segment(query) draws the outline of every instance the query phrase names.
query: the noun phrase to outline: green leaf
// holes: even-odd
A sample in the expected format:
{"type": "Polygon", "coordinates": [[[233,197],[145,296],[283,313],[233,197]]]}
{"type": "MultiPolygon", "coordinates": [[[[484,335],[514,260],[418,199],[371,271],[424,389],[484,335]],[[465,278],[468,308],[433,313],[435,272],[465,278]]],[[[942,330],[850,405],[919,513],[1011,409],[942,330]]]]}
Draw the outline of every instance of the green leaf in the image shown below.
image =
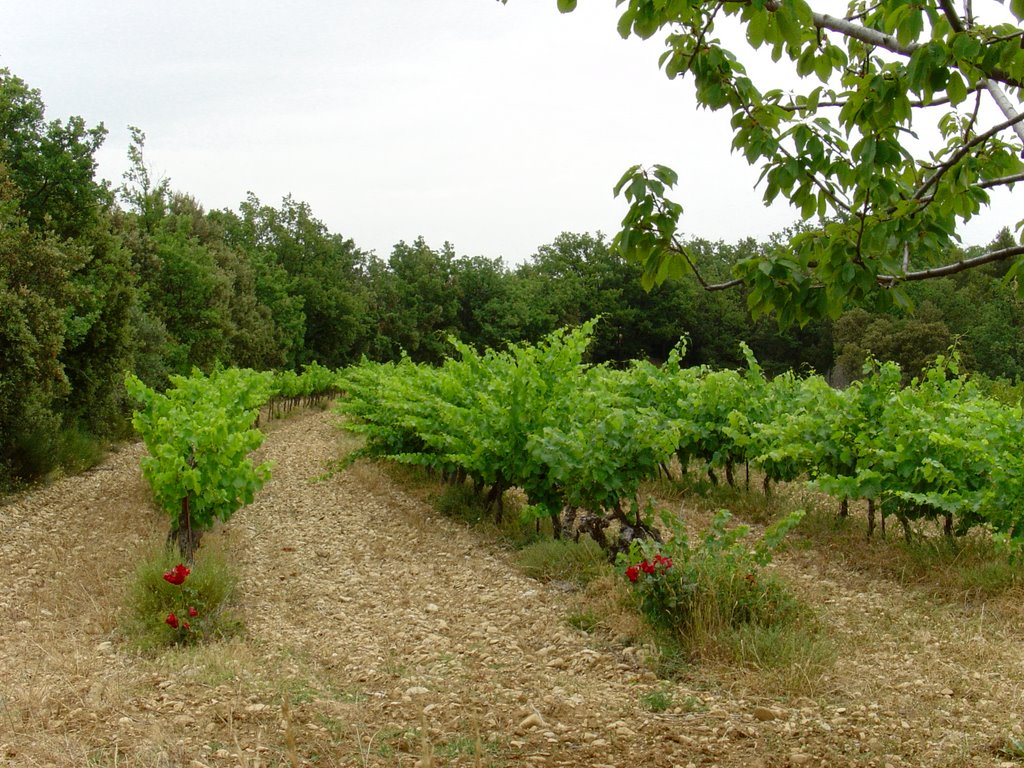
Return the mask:
{"type": "Polygon", "coordinates": [[[818,77],[823,83],[827,83],[832,73],[833,67],[831,60],[826,56],[817,56],[814,61],[814,70],[818,77]]]}
{"type": "Polygon", "coordinates": [[[577,0],[557,0],[558,10],[562,13],[569,13],[575,10],[577,4],[577,0]]]}
{"type": "Polygon", "coordinates": [[[622,176],[613,189],[614,196],[618,197],[625,185],[631,181],[640,169],[640,165],[634,165],[627,170],[622,176]]]}
{"type": "Polygon", "coordinates": [[[747,39],[751,46],[756,49],[761,47],[764,42],[769,20],[767,13],[755,11],[747,26],[747,39]]]}
{"type": "Polygon", "coordinates": [[[631,33],[635,16],[635,12],[631,10],[626,10],[619,19],[617,26],[618,32],[623,39],[627,39],[631,33]]]}

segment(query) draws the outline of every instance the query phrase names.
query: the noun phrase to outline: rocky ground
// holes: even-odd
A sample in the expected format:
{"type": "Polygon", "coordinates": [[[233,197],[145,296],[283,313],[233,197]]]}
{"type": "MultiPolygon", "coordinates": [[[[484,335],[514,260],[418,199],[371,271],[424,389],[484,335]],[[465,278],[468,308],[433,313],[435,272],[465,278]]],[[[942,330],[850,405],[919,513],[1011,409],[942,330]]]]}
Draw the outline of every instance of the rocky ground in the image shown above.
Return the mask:
{"type": "Polygon", "coordinates": [[[210,646],[143,655],[130,651],[117,629],[126,585],[137,558],[162,537],[166,523],[152,507],[138,468],[141,446],[124,446],[98,468],[8,501],[0,513],[0,765],[21,766],[449,766],[737,766],[1018,766],[1000,747],[1021,730],[1024,669],[1021,628],[1011,614],[977,603],[950,605],[822,557],[783,558],[779,569],[807,601],[818,608],[838,658],[825,678],[798,696],[725,669],[695,669],[673,684],[659,681],[644,662],[644,650],[623,645],[604,633],[579,631],[566,622],[576,596],[522,576],[510,553],[487,543],[476,532],[445,519],[369,465],[319,479],[340,448],[335,416],[316,411],[275,424],[261,453],[275,463],[273,481],[210,540],[238,565],[246,636],[210,646]],[[671,703],[663,712],[650,711],[654,694],[671,703]]]}

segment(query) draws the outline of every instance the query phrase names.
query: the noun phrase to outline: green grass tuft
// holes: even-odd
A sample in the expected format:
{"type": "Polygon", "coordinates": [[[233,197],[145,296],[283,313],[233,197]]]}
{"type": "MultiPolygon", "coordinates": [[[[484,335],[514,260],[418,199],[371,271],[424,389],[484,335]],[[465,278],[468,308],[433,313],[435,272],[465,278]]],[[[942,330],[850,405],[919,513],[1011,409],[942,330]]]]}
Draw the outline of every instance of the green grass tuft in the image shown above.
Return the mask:
{"type": "Polygon", "coordinates": [[[594,611],[587,609],[571,612],[567,615],[566,620],[569,625],[581,631],[589,633],[594,631],[601,625],[602,621],[601,617],[594,611]]]}
{"type": "Polygon", "coordinates": [[[588,537],[581,537],[579,542],[565,539],[548,539],[538,541],[523,548],[519,554],[519,562],[524,572],[529,576],[542,581],[563,580],[570,581],[583,586],[611,570],[604,552],[598,544],[588,537]]]}
{"type": "Polygon", "coordinates": [[[813,618],[806,616],[775,625],[748,624],[733,628],[717,636],[718,655],[728,661],[758,671],[774,689],[793,695],[809,694],[815,692],[823,676],[833,667],[836,657],[835,645],[819,628],[813,618]]]}
{"type": "Polygon", "coordinates": [[[995,752],[1002,757],[1012,760],[1024,762],[1024,737],[1015,735],[1008,737],[1003,745],[1002,744],[995,752]]]}
{"type": "Polygon", "coordinates": [[[664,712],[672,708],[674,704],[671,692],[664,688],[660,688],[646,692],[640,696],[640,704],[646,710],[655,713],[659,713],[664,712]]]}
{"type": "Polygon", "coordinates": [[[434,499],[433,505],[438,514],[472,525],[477,525],[484,521],[488,515],[484,497],[475,493],[472,487],[467,484],[446,484],[443,489],[434,499]]]}

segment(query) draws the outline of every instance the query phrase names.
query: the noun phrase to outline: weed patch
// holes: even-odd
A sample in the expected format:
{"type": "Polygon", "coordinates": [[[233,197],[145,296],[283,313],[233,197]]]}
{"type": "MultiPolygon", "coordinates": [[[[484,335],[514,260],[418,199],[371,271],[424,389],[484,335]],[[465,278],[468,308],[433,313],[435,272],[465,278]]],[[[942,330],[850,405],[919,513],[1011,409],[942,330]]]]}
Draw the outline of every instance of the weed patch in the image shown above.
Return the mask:
{"type": "Polygon", "coordinates": [[[586,609],[571,612],[567,615],[566,620],[569,625],[581,631],[589,633],[594,631],[601,625],[602,621],[601,617],[594,611],[586,609]]]}
{"type": "Polygon", "coordinates": [[[567,539],[545,539],[528,545],[519,552],[519,563],[526,575],[542,581],[567,580],[585,586],[599,576],[609,571],[610,567],[604,552],[598,544],[588,537],[581,537],[578,542],[567,539]]]}
{"type": "Polygon", "coordinates": [[[233,594],[237,578],[223,555],[209,546],[198,551],[193,568],[183,570],[176,550],[161,547],[144,558],[137,568],[130,584],[124,631],[133,645],[143,651],[207,640],[218,640],[240,634],[242,630],[241,620],[233,609],[233,594]]]}
{"type": "Polygon", "coordinates": [[[670,691],[662,687],[645,693],[640,696],[640,705],[649,712],[658,713],[664,712],[672,708],[674,703],[672,695],[670,691]]]}
{"type": "Polygon", "coordinates": [[[435,498],[433,506],[438,513],[446,517],[457,520],[470,525],[476,525],[483,522],[487,514],[485,498],[479,494],[475,493],[472,487],[467,484],[447,484],[435,498]]]}
{"type": "Polygon", "coordinates": [[[683,524],[667,515],[663,519],[674,535],[664,544],[636,540],[628,558],[619,558],[625,577],[632,585],[636,605],[652,628],[659,650],[658,673],[673,677],[683,661],[703,659],[730,663],[772,673],[777,683],[788,690],[807,690],[829,667],[832,660],[831,645],[821,636],[812,612],[800,603],[774,574],[764,569],[783,536],[799,522],[800,514],[789,515],[768,528],[758,542],[748,543],[748,527],[731,525],[731,514],[721,511],[700,539],[692,546],[683,524]]]}

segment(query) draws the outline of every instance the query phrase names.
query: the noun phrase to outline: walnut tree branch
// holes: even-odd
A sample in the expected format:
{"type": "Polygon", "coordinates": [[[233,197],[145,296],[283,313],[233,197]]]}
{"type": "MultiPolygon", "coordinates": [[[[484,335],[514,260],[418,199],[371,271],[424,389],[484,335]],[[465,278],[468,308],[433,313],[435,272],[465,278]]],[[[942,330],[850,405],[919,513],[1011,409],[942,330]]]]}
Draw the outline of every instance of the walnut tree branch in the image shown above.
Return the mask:
{"type": "Polygon", "coordinates": [[[1024,120],[1024,112],[1013,116],[994,126],[987,131],[978,135],[970,141],[965,143],[954,152],[947,161],[943,162],[932,175],[927,178],[924,182],[915,192],[911,199],[921,200],[925,197],[930,188],[946,173],[968,154],[973,148],[987,141],[1005,129],[1020,125],[1024,120]]]}
{"type": "MultiPolygon", "coordinates": [[[[815,26],[820,29],[826,29],[906,57],[911,56],[921,45],[916,43],[903,45],[893,36],[831,15],[814,12],[812,15],[815,26]]],[[[1024,82],[1017,78],[1013,77],[999,67],[993,67],[987,74],[988,78],[1013,87],[1024,88],[1024,82]]]]}
{"type": "Polygon", "coordinates": [[[1018,245],[989,252],[976,257],[961,260],[947,265],[909,273],[902,275],[878,275],[876,279],[879,285],[883,287],[891,287],[901,282],[918,281],[946,276],[987,264],[1005,260],[1018,256],[1024,255],[1024,245],[1018,245]]]}

